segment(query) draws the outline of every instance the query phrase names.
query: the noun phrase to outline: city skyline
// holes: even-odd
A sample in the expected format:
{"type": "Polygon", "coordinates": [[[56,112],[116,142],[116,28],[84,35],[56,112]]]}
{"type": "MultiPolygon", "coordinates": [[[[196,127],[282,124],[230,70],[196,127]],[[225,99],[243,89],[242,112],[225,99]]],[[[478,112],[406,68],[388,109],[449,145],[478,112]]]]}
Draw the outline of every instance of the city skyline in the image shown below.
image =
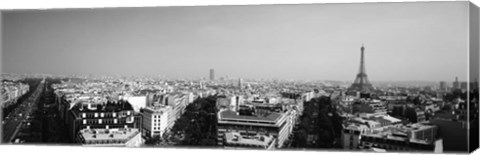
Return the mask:
{"type": "Polygon", "coordinates": [[[3,72],[24,73],[83,74],[163,75],[174,78],[193,78],[208,77],[208,69],[214,69],[217,78],[228,76],[246,78],[353,81],[358,71],[361,45],[365,44],[365,63],[370,81],[451,81],[458,76],[460,81],[466,81],[467,71],[467,54],[468,32],[465,28],[468,22],[464,9],[468,4],[442,2],[433,4],[425,3],[342,4],[302,5],[217,6],[137,8],[93,9],[18,11],[7,11],[3,13],[3,47],[2,51],[3,72]],[[458,10],[448,12],[442,10],[458,10]]]}

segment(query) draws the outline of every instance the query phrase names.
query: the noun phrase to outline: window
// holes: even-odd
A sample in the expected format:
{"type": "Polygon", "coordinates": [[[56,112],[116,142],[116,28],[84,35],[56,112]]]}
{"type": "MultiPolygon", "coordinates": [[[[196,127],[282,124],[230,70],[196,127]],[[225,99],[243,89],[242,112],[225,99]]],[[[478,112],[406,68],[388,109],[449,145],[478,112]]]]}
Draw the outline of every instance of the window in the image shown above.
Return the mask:
{"type": "Polygon", "coordinates": [[[95,113],[94,116],[96,119],[98,117],[98,113],[95,113]]]}
{"type": "Polygon", "coordinates": [[[102,124],[102,119],[99,119],[98,123],[101,124],[102,124]]]}
{"type": "Polygon", "coordinates": [[[86,113],[82,113],[82,118],[86,118],[86,113]]]}
{"type": "Polygon", "coordinates": [[[87,120],[85,118],[83,121],[83,124],[87,124],[87,120]]]}
{"type": "Polygon", "coordinates": [[[102,113],[101,112],[100,117],[104,117],[104,113],[102,113]]]}

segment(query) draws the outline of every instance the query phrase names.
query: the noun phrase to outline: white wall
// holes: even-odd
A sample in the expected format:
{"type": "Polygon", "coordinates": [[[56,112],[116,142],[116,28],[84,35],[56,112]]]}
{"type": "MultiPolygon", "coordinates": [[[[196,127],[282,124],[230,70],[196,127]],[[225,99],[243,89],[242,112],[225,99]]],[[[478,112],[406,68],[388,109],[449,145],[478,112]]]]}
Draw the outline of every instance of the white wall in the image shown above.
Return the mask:
{"type": "Polygon", "coordinates": [[[125,97],[125,98],[132,106],[135,112],[139,112],[140,108],[142,108],[146,107],[147,100],[146,96],[132,96],[130,97],[125,97]]]}

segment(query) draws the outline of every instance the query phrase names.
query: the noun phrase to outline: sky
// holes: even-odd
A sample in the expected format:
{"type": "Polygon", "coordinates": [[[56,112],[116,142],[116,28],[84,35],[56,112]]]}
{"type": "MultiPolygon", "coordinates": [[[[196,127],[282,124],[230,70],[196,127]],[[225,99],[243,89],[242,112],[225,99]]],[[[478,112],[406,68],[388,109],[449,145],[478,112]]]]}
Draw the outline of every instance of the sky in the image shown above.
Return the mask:
{"type": "Polygon", "coordinates": [[[360,46],[365,45],[365,59],[366,71],[371,81],[404,81],[409,80],[432,81],[453,81],[457,75],[461,81],[467,79],[468,19],[468,2],[424,2],[420,3],[391,3],[282,5],[224,6],[206,6],[94,9],[20,10],[3,12],[2,23],[2,72],[7,73],[93,74],[152,75],[162,75],[174,78],[197,78],[209,76],[209,69],[214,69],[217,77],[267,78],[305,80],[328,80],[353,81],[359,69],[360,59],[360,46]]]}

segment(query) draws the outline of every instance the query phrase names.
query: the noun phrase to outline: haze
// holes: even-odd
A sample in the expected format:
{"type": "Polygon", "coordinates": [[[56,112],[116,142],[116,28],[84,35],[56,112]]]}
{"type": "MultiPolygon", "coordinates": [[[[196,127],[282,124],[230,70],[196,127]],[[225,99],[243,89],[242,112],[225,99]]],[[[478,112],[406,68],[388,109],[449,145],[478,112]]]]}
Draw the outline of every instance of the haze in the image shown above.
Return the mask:
{"type": "Polygon", "coordinates": [[[92,74],[155,75],[163,75],[176,78],[193,78],[208,77],[209,69],[213,68],[217,77],[267,78],[309,80],[336,80],[353,81],[359,69],[360,57],[360,47],[365,44],[366,70],[371,81],[414,80],[437,81],[453,81],[456,75],[461,80],[466,80],[467,73],[468,33],[468,3],[448,2],[424,2],[420,3],[390,3],[287,5],[233,6],[162,7],[150,8],[79,9],[3,11],[2,60],[3,72],[10,73],[92,74]]]}

